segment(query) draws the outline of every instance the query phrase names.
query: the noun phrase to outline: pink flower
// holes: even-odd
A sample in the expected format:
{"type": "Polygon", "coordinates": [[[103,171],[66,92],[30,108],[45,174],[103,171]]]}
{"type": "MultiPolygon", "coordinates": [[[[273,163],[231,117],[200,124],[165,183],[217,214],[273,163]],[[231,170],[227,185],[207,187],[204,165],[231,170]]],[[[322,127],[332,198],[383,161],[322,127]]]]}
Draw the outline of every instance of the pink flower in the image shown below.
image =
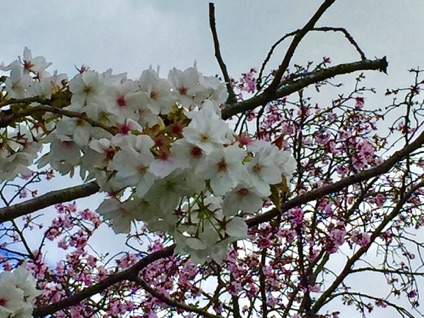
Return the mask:
{"type": "Polygon", "coordinates": [[[353,230],[351,236],[351,240],[355,243],[361,246],[365,246],[369,244],[371,240],[369,234],[365,232],[360,232],[357,230],[353,230]]]}
{"type": "Polygon", "coordinates": [[[296,208],[290,209],[288,213],[289,214],[289,218],[291,222],[297,224],[301,224],[303,221],[303,212],[301,208],[297,207],[296,208]]]}

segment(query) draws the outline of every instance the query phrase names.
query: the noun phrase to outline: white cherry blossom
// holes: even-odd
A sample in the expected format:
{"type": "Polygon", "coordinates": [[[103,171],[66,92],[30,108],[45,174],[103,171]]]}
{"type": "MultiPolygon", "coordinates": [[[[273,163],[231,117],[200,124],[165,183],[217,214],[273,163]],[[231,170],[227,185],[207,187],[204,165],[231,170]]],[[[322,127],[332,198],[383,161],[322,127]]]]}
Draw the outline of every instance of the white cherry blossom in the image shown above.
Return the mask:
{"type": "Polygon", "coordinates": [[[240,210],[246,213],[255,213],[262,208],[263,202],[262,198],[256,191],[254,186],[242,183],[226,194],[223,203],[223,211],[226,216],[235,216],[238,212],[240,210]]]}
{"type": "Polygon", "coordinates": [[[216,146],[220,146],[232,142],[228,137],[228,133],[231,131],[227,123],[220,118],[214,111],[214,110],[208,107],[204,107],[199,112],[195,112],[189,125],[183,129],[183,135],[186,140],[204,150],[208,156],[216,146]]]}
{"type": "Polygon", "coordinates": [[[247,175],[246,170],[242,163],[243,160],[246,154],[243,150],[236,145],[230,145],[232,146],[218,148],[214,149],[206,158],[205,162],[196,169],[196,174],[205,180],[210,180],[210,185],[214,194],[223,195],[230,190],[241,181],[245,179],[247,175]]]}
{"type": "Polygon", "coordinates": [[[147,93],[148,99],[146,106],[155,114],[168,114],[175,103],[177,99],[172,89],[172,85],[166,80],[159,77],[158,72],[156,72],[151,68],[146,70],[141,74],[139,82],[140,87],[143,92],[147,93]]]}
{"type": "Polygon", "coordinates": [[[115,233],[128,233],[131,228],[131,223],[137,216],[136,214],[138,210],[138,202],[134,200],[130,200],[125,202],[121,202],[117,199],[105,199],[100,205],[97,209],[97,212],[103,216],[104,218],[112,221],[112,228],[115,233]]]}
{"type": "Polygon", "coordinates": [[[89,104],[95,103],[105,91],[106,87],[105,87],[103,78],[98,72],[86,70],[81,74],[76,75],[69,83],[69,89],[72,93],[72,97],[71,102],[76,104],[85,106],[89,104]]]}

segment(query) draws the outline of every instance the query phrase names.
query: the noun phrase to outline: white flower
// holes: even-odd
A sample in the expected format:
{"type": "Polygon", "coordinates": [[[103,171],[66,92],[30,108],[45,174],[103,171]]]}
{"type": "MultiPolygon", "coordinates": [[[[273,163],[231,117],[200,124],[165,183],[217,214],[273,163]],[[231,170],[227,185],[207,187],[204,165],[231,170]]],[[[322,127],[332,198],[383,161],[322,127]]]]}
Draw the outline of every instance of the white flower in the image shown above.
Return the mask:
{"type": "Polygon", "coordinates": [[[199,84],[199,77],[200,75],[195,64],[195,66],[187,69],[183,71],[178,70],[175,68],[169,71],[168,79],[174,86],[176,91],[179,95],[179,102],[184,108],[189,109],[194,103],[193,99],[196,94],[204,90],[204,87],[199,84]]]}
{"type": "Polygon", "coordinates": [[[32,302],[35,298],[41,294],[42,294],[42,292],[36,289],[36,281],[35,279],[29,271],[23,266],[20,266],[13,271],[13,275],[15,276],[16,283],[16,287],[22,289],[24,293],[24,297],[27,302],[32,302]]]}
{"type": "Polygon", "coordinates": [[[64,174],[71,172],[73,174],[75,167],[79,165],[81,161],[81,152],[79,147],[71,140],[62,140],[58,139],[56,135],[53,133],[45,138],[44,142],[50,142],[50,152],[42,157],[38,162],[38,168],[43,167],[49,163],[54,169],[64,174]]]}
{"type": "Polygon", "coordinates": [[[32,81],[33,81],[29,74],[24,74],[24,70],[22,66],[18,61],[14,61],[6,67],[3,67],[1,70],[10,71],[10,76],[6,78],[5,85],[5,89],[7,93],[8,98],[13,98],[18,99],[28,97],[27,91],[30,86],[32,81]]]}
{"type": "Polygon", "coordinates": [[[123,187],[132,186],[137,186],[137,197],[143,197],[153,184],[156,178],[149,170],[149,165],[154,161],[154,157],[150,151],[144,151],[138,152],[132,148],[126,148],[117,152],[113,159],[109,165],[109,169],[116,170],[115,180],[123,185],[123,187]]]}
{"type": "Polygon", "coordinates": [[[261,197],[255,190],[253,185],[240,184],[230,192],[226,194],[223,203],[223,211],[226,216],[233,216],[237,214],[239,210],[240,210],[246,213],[254,213],[261,209],[263,204],[263,201],[261,197]]]}
{"type": "Polygon", "coordinates": [[[85,71],[81,74],[77,74],[74,78],[70,80],[69,85],[69,89],[73,94],[71,99],[71,103],[75,103],[83,106],[91,104],[97,101],[103,94],[106,88],[104,84],[103,78],[97,72],[93,71],[85,71]]]}
{"type": "MultiPolygon", "coordinates": [[[[23,297],[23,291],[17,288],[13,288],[14,280],[5,278],[3,274],[0,278],[0,317],[14,317],[15,313],[19,310],[25,305],[23,297]]],[[[7,273],[8,272],[4,272],[0,274],[7,273]]]]}
{"type": "Polygon", "coordinates": [[[256,141],[248,146],[249,150],[254,151],[254,157],[246,165],[248,171],[251,178],[251,182],[262,197],[271,195],[270,185],[281,183],[283,174],[287,180],[291,179],[295,166],[295,160],[288,151],[279,150],[276,146],[263,141],[256,141]]]}
{"type": "Polygon", "coordinates": [[[198,167],[195,172],[198,177],[205,180],[210,179],[210,185],[215,195],[223,195],[241,181],[246,179],[247,175],[245,168],[242,163],[246,153],[236,145],[232,145],[227,147],[218,148],[208,155],[204,164],[198,167]]]}
{"type": "Polygon", "coordinates": [[[100,160],[102,161],[98,163],[96,159],[96,164],[93,165],[96,167],[102,168],[106,166],[107,166],[108,162],[112,159],[115,154],[115,148],[110,139],[106,138],[102,138],[100,139],[95,139],[91,141],[90,142],[88,146],[94,151],[102,155],[103,160],[100,160]]]}
{"type": "Polygon", "coordinates": [[[251,182],[261,196],[269,196],[271,193],[270,188],[270,184],[278,184],[282,179],[281,173],[279,168],[277,165],[277,156],[278,150],[275,146],[275,152],[267,151],[263,148],[254,154],[254,156],[251,161],[246,164],[247,170],[251,178],[251,182]]]}
{"type": "Polygon", "coordinates": [[[215,147],[230,143],[231,141],[227,136],[231,131],[227,123],[220,118],[211,108],[206,107],[195,113],[189,125],[183,129],[183,135],[187,142],[194,144],[204,150],[206,154],[210,154],[215,147]]]}
{"type": "Polygon", "coordinates": [[[202,78],[201,77],[200,83],[205,87],[204,94],[207,95],[202,98],[206,99],[204,98],[210,99],[215,101],[215,103],[219,105],[226,102],[228,95],[227,89],[225,84],[216,77],[214,76],[206,76],[202,78]]]}
{"type": "Polygon", "coordinates": [[[112,228],[115,233],[128,233],[131,228],[131,221],[137,218],[137,212],[139,207],[138,202],[133,200],[122,202],[116,199],[105,199],[100,205],[97,209],[97,212],[103,216],[104,218],[112,221],[112,228]]]}
{"type": "Polygon", "coordinates": [[[22,266],[20,266],[12,272],[4,272],[0,273],[0,317],[23,318],[28,318],[32,317],[33,306],[32,301],[41,294],[41,291],[37,290],[35,278],[22,266]]]}
{"type": "Polygon", "coordinates": [[[133,81],[127,81],[121,84],[109,87],[107,91],[108,101],[107,106],[107,110],[112,113],[120,117],[130,118],[135,120],[139,120],[139,115],[138,110],[142,108],[142,105],[146,104],[148,100],[148,95],[144,92],[136,92],[139,88],[137,82],[133,81]]]}
{"type": "Polygon", "coordinates": [[[49,73],[45,72],[44,77],[39,78],[38,81],[33,81],[29,83],[26,94],[28,97],[31,96],[38,96],[44,98],[50,98],[52,93],[52,83],[54,79],[52,80],[49,73]]]}
{"type": "Polygon", "coordinates": [[[31,50],[26,47],[25,48],[23,54],[23,58],[21,62],[23,65],[24,69],[26,73],[32,72],[36,74],[42,73],[46,69],[52,64],[51,62],[47,62],[45,58],[41,56],[40,56],[33,58],[32,55],[31,50]]]}
{"type": "Polygon", "coordinates": [[[173,157],[175,165],[180,168],[190,168],[194,170],[202,163],[203,163],[206,157],[205,152],[201,148],[194,144],[188,142],[184,139],[179,139],[172,144],[171,149],[171,156],[173,157]]]}
{"type": "Polygon", "coordinates": [[[35,137],[31,131],[24,125],[19,125],[18,127],[7,134],[0,135],[0,141],[2,144],[8,146],[3,146],[0,152],[0,180],[10,180],[15,178],[19,174],[27,175],[31,174],[29,167],[37,157],[42,145],[36,141],[35,137]]]}
{"type": "Polygon", "coordinates": [[[172,86],[166,79],[159,78],[158,73],[151,68],[142,72],[139,82],[140,87],[143,92],[147,93],[148,99],[146,106],[155,114],[168,114],[171,110],[172,106],[176,103],[176,98],[172,90],[172,86]]]}
{"type": "Polygon", "coordinates": [[[65,117],[58,120],[56,128],[55,133],[57,137],[61,140],[65,140],[69,139],[73,140],[76,144],[80,146],[85,146],[89,144],[90,138],[90,132],[92,128],[90,124],[83,120],[76,118],[65,117]]]}

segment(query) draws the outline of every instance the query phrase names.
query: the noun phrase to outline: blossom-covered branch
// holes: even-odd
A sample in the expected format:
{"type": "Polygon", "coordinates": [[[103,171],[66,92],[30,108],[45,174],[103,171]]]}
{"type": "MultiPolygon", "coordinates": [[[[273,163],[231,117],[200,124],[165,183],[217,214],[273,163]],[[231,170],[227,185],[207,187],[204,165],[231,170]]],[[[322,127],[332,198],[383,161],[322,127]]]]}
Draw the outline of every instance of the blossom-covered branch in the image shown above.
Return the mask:
{"type": "Polygon", "coordinates": [[[150,264],[160,259],[172,256],[175,246],[173,245],[152,253],[151,253],[140,260],[133,266],[123,271],[110,275],[106,278],[98,283],[86,288],[80,292],[74,294],[57,302],[42,308],[35,308],[33,314],[34,318],[47,316],[68,307],[75,305],[88,298],[104,291],[115,284],[116,284],[125,280],[135,280],[140,271],[150,264]]]}

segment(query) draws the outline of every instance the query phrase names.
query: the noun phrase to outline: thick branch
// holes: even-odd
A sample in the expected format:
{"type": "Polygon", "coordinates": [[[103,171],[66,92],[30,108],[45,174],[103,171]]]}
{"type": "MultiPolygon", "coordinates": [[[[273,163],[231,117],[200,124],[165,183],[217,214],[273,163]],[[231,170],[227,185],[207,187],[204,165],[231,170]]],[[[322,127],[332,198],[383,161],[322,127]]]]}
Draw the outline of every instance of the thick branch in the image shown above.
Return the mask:
{"type": "Polygon", "coordinates": [[[265,92],[242,102],[231,104],[222,109],[222,118],[227,119],[234,115],[255,109],[257,107],[268,103],[273,100],[287,96],[308,86],[331,78],[340,75],[351,73],[356,71],[373,70],[379,70],[385,73],[388,65],[386,58],[384,56],[383,58],[374,60],[367,60],[344,64],[337,65],[326,69],[319,70],[292,82],[287,83],[287,85],[279,89],[272,95],[266,94],[265,92]]]}
{"type": "Polygon", "coordinates": [[[44,307],[34,309],[33,318],[44,317],[66,308],[77,305],[82,301],[105,290],[115,284],[126,280],[133,281],[140,271],[153,262],[163,258],[172,256],[175,246],[173,245],[152,253],[143,258],[134,265],[123,271],[110,275],[106,278],[98,283],[86,288],[75,294],[69,297],[44,307]]]}
{"type": "Polygon", "coordinates": [[[0,223],[7,221],[10,221],[18,217],[23,216],[28,214],[53,205],[59,203],[70,201],[80,198],[89,196],[98,192],[100,188],[97,183],[94,181],[89,183],[77,186],[59,190],[54,191],[33,199],[21,203],[6,207],[0,209],[0,223]]]}

